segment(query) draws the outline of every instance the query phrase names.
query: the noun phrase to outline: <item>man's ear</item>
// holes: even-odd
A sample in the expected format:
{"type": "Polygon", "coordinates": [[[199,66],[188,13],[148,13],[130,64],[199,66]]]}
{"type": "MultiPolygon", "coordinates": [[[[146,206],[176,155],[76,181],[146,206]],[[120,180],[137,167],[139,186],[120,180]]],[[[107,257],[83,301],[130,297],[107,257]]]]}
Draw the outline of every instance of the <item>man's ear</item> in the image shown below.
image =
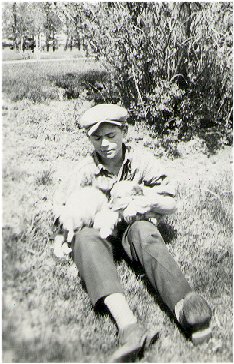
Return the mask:
{"type": "Polygon", "coordinates": [[[128,125],[126,125],[128,124],[124,125],[122,129],[123,135],[125,138],[128,132],[128,125]]]}

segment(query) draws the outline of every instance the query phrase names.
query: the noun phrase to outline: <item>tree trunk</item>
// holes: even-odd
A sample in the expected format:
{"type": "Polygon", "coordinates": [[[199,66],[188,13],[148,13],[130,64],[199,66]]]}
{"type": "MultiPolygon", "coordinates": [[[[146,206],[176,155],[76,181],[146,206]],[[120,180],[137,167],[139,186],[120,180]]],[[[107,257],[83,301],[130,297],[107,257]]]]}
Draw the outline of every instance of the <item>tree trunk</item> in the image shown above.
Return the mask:
{"type": "Polygon", "coordinates": [[[47,31],[46,36],[46,49],[48,53],[49,51],[49,35],[47,31]]]}
{"type": "Polygon", "coordinates": [[[20,52],[23,52],[24,50],[24,36],[21,36],[20,39],[20,52]]]}
{"type": "Polygon", "coordinates": [[[80,38],[78,35],[77,40],[77,47],[79,51],[81,49],[81,45],[80,38]]]}
{"type": "Polygon", "coordinates": [[[34,38],[35,42],[35,50],[36,58],[39,59],[40,57],[40,47],[39,49],[40,45],[40,33],[38,34],[36,34],[34,38]]]}
{"type": "Polygon", "coordinates": [[[52,29],[52,47],[53,53],[55,50],[55,38],[54,29],[52,29]]]}
{"type": "Polygon", "coordinates": [[[66,42],[64,48],[65,52],[67,50],[69,42],[69,23],[70,22],[66,21],[66,37],[67,35],[66,42]]]}
{"type": "Polygon", "coordinates": [[[35,51],[38,52],[39,50],[39,34],[36,34],[34,38],[35,42],[35,51]]]}
{"type": "Polygon", "coordinates": [[[70,41],[70,51],[72,51],[73,47],[73,36],[71,36],[70,41]]]}
{"type": "Polygon", "coordinates": [[[69,35],[67,35],[66,42],[64,49],[66,51],[68,47],[69,43],[69,35]]]}
{"type": "Polygon", "coordinates": [[[16,50],[18,49],[17,36],[18,31],[17,30],[17,11],[16,2],[14,2],[12,6],[13,14],[13,18],[14,20],[13,25],[12,29],[13,28],[14,44],[14,49],[16,50]]]}

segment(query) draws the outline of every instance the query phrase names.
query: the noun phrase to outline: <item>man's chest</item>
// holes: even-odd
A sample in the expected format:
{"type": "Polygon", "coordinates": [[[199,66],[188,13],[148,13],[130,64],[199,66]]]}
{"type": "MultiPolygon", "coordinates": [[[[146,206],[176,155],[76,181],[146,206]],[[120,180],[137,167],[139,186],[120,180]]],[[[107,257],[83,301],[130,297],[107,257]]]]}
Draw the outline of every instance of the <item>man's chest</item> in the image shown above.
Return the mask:
{"type": "Polygon", "coordinates": [[[81,178],[80,183],[81,187],[90,186],[94,186],[106,193],[108,193],[116,182],[122,181],[124,180],[133,181],[133,180],[137,183],[142,183],[142,174],[137,170],[132,168],[130,161],[126,161],[121,167],[114,170],[110,171],[103,167],[99,168],[96,168],[92,170],[86,171],[81,178]]]}

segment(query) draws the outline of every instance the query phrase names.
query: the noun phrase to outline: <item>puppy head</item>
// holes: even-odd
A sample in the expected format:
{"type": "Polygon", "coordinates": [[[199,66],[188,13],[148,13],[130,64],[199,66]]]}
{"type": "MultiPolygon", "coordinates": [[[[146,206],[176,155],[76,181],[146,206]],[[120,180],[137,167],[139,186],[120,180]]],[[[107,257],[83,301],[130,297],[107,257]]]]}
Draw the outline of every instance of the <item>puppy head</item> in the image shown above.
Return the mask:
{"type": "Polygon", "coordinates": [[[143,191],[140,185],[139,185],[132,181],[120,181],[115,184],[112,189],[110,193],[111,197],[110,201],[110,205],[113,210],[116,210],[125,209],[135,196],[138,196],[143,195],[143,191]]]}
{"type": "Polygon", "coordinates": [[[115,183],[111,190],[111,196],[112,198],[123,197],[131,195],[132,196],[139,195],[143,195],[143,191],[141,186],[135,182],[133,181],[122,181],[115,183]]]}
{"type": "Polygon", "coordinates": [[[104,176],[99,176],[94,180],[92,185],[96,188],[100,190],[105,193],[110,193],[110,191],[112,188],[113,184],[113,180],[111,178],[104,176]]]}

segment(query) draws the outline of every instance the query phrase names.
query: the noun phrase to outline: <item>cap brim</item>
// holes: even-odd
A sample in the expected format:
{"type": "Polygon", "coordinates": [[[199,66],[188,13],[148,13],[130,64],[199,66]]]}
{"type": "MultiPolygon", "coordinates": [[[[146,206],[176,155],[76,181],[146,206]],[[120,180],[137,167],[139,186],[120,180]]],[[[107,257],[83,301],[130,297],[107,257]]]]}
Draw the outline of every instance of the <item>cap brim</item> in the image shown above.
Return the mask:
{"type": "Polygon", "coordinates": [[[89,136],[90,136],[98,129],[101,124],[106,123],[112,124],[114,125],[121,126],[125,125],[125,122],[121,121],[121,122],[109,120],[104,120],[102,121],[101,121],[95,124],[89,129],[87,133],[88,135],[89,136]]]}

